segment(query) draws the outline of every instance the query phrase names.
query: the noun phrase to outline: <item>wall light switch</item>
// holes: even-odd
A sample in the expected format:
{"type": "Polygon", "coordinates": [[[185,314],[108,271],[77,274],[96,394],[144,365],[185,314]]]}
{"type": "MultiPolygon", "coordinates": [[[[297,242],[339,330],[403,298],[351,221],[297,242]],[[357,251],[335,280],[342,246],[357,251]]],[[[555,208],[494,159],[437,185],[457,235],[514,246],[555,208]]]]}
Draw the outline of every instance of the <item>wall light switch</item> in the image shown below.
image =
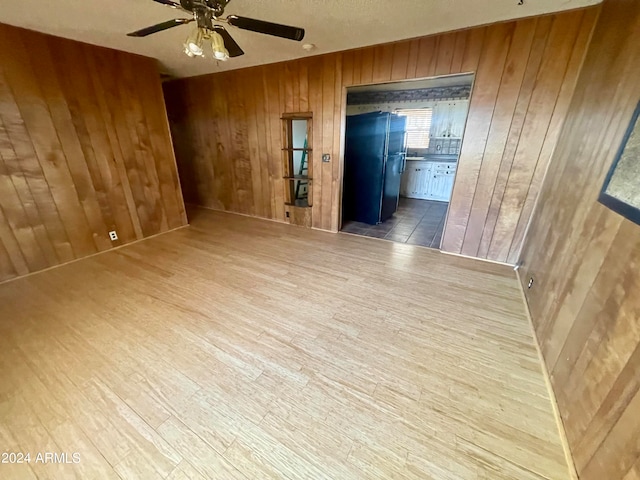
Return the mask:
{"type": "Polygon", "coordinates": [[[111,231],[110,230],[109,235],[111,241],[115,241],[119,239],[118,238],[116,231],[111,231]]]}
{"type": "Polygon", "coordinates": [[[330,163],[331,158],[330,154],[325,154],[327,153],[323,154],[322,155],[322,162],[328,163],[329,161],[330,163]]]}

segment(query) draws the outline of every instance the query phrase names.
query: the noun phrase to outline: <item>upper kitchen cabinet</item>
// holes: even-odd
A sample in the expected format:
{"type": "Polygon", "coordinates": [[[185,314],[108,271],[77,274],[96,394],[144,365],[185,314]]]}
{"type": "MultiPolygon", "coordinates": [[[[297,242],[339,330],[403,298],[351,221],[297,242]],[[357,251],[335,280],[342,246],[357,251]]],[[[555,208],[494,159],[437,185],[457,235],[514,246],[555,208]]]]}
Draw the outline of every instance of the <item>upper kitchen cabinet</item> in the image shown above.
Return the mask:
{"type": "Polygon", "coordinates": [[[468,108],[468,99],[461,99],[459,100],[436,103],[433,108],[433,114],[431,130],[431,138],[435,139],[442,138],[446,138],[461,139],[464,131],[468,108]]]}
{"type": "Polygon", "coordinates": [[[457,100],[438,102],[433,106],[433,111],[432,122],[430,130],[430,138],[429,147],[426,152],[414,152],[419,154],[436,155],[459,155],[461,147],[463,134],[465,126],[469,103],[466,98],[457,100]]]}

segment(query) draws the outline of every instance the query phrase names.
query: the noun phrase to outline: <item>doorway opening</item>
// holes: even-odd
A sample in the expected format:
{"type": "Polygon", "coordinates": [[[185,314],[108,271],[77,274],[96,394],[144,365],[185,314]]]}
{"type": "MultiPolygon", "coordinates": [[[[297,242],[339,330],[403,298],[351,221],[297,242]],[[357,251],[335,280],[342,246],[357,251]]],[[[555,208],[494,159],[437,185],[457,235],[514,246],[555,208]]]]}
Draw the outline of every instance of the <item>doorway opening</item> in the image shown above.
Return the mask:
{"type": "Polygon", "coordinates": [[[352,87],[347,89],[347,98],[342,215],[342,232],[384,239],[439,249],[452,193],[463,139],[474,74],[465,74],[399,82],[352,87]]]}

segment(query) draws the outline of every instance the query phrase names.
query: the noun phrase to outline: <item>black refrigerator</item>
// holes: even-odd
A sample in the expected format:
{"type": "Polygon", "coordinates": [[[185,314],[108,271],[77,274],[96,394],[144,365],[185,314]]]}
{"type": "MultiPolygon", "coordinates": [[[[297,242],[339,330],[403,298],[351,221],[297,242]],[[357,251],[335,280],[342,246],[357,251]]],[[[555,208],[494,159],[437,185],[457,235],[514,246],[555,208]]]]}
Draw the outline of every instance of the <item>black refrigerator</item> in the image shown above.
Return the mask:
{"type": "Polygon", "coordinates": [[[373,225],[383,222],[392,216],[397,209],[400,190],[401,176],[405,166],[405,145],[406,117],[386,112],[375,112],[347,117],[346,126],[345,158],[343,200],[343,219],[367,223],[373,225]]]}

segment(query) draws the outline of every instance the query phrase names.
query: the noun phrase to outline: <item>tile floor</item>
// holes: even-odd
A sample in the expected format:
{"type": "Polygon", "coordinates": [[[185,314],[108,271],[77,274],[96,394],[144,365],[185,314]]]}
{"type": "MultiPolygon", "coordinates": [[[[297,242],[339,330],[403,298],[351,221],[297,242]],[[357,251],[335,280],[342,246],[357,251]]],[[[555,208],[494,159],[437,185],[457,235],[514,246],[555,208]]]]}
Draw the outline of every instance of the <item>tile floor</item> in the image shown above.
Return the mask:
{"type": "Polygon", "coordinates": [[[441,241],[448,204],[443,202],[405,198],[401,197],[397,212],[388,220],[381,224],[375,226],[360,222],[348,221],[343,225],[342,231],[344,232],[385,239],[401,243],[406,243],[439,249],[441,241]]]}

